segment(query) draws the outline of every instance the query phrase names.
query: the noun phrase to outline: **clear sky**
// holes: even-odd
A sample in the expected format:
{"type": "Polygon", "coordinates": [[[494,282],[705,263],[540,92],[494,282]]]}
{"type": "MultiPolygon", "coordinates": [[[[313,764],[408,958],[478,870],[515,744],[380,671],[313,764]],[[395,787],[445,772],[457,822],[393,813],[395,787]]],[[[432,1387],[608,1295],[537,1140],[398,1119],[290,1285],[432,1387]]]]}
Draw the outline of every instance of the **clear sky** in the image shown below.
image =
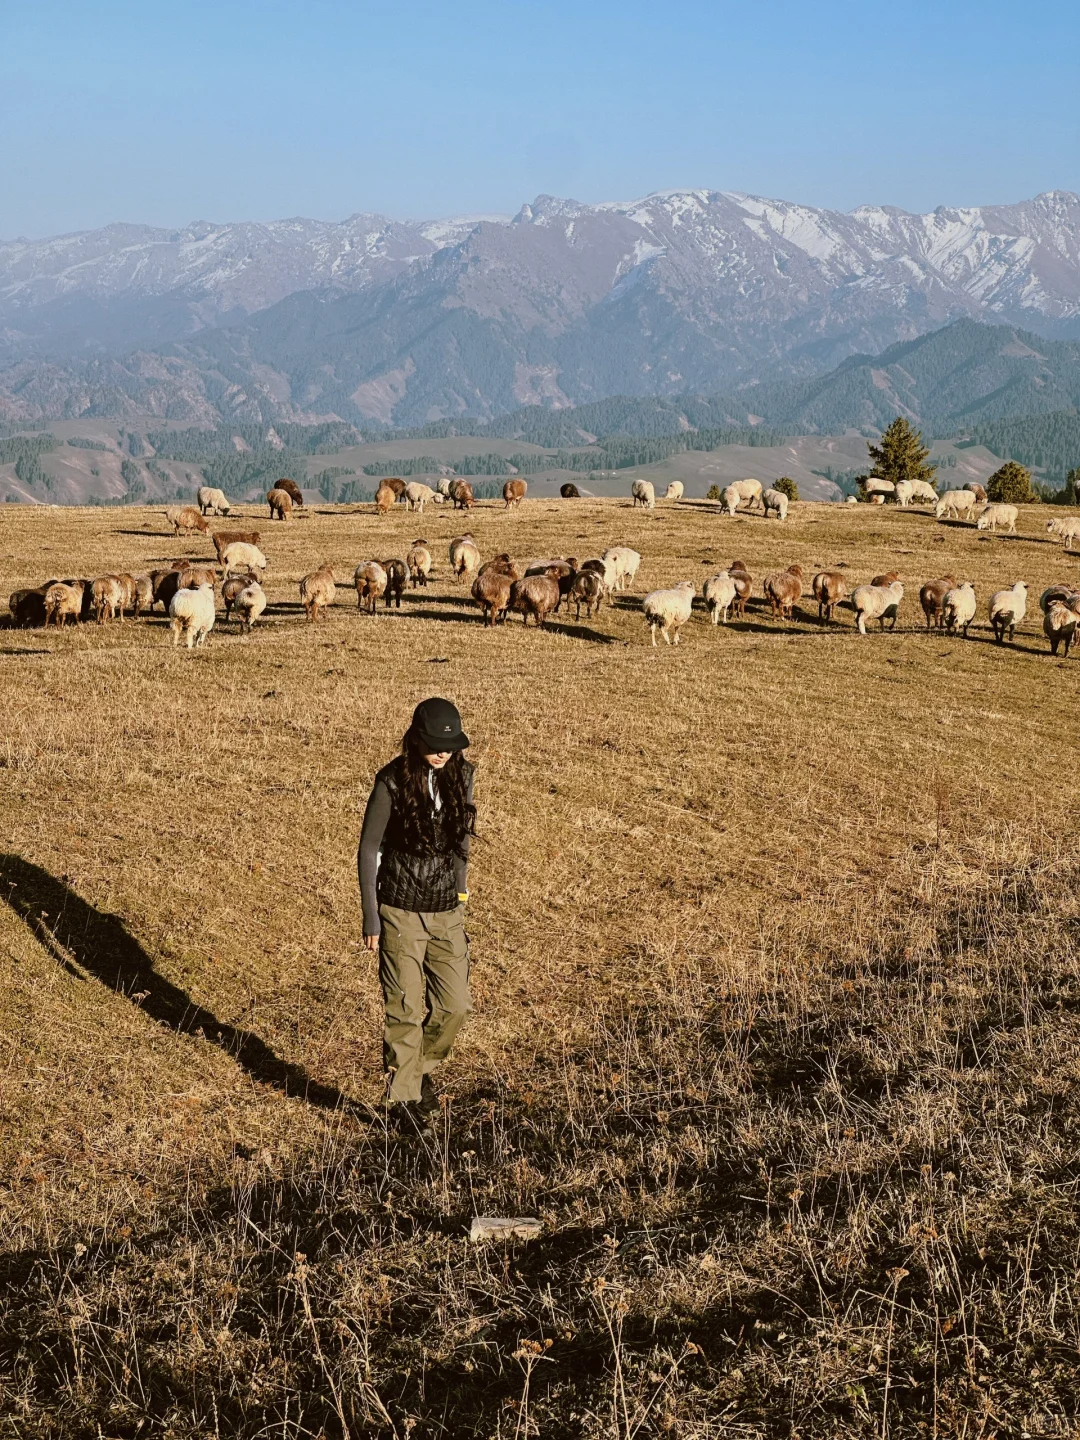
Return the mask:
{"type": "Polygon", "coordinates": [[[1080,3],[1002,0],[762,0],[734,5],[723,0],[406,0],[371,5],[367,0],[0,0],[0,237],[39,236],[123,220],[175,226],[197,219],[341,218],[360,210],[411,218],[514,210],[540,192],[597,202],[682,186],[734,189],[846,209],[867,201],[915,209],[1016,200],[1049,189],[1080,189],[1080,3]]]}

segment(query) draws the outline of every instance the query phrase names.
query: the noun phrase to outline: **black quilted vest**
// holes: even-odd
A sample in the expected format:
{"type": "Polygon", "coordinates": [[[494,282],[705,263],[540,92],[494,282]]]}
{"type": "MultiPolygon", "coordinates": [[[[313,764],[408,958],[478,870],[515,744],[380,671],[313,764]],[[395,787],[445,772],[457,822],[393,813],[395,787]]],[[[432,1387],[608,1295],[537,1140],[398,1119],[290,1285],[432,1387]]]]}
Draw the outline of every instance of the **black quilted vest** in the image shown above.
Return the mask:
{"type": "MultiPolygon", "coordinates": [[[[458,906],[454,848],[446,834],[442,811],[433,808],[434,850],[425,854],[410,853],[403,833],[399,801],[401,782],[402,757],[398,756],[376,776],[384,782],[390,794],[392,806],[390,819],[384,835],[377,884],[378,903],[420,913],[445,912],[458,906]]],[[[466,761],[466,777],[471,770],[466,761]]]]}

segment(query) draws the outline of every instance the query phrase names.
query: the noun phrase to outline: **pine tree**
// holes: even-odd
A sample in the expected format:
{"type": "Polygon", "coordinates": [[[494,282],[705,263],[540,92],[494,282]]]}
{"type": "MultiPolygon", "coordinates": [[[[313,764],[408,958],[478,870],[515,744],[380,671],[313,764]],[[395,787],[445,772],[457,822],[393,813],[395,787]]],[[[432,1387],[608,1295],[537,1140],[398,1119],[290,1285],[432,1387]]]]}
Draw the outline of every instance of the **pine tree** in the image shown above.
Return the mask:
{"type": "Polygon", "coordinates": [[[1068,471],[1066,476],[1063,497],[1060,503],[1071,505],[1075,505],[1080,502],[1080,467],[1074,467],[1068,471]]]}
{"type": "Polygon", "coordinates": [[[987,496],[989,501],[1013,504],[1028,503],[1037,498],[1032,491],[1031,482],[1031,473],[1027,468],[1015,461],[1008,461],[987,480],[987,496]]]}
{"type": "Polygon", "coordinates": [[[904,417],[898,417],[884,432],[879,445],[868,442],[871,476],[893,482],[922,480],[933,484],[937,467],[936,463],[927,463],[930,448],[923,446],[921,432],[915,431],[904,417]]]}
{"type": "Polygon", "coordinates": [[[786,495],[793,504],[799,500],[799,492],[797,482],[788,477],[781,477],[774,482],[773,488],[786,495]]]}

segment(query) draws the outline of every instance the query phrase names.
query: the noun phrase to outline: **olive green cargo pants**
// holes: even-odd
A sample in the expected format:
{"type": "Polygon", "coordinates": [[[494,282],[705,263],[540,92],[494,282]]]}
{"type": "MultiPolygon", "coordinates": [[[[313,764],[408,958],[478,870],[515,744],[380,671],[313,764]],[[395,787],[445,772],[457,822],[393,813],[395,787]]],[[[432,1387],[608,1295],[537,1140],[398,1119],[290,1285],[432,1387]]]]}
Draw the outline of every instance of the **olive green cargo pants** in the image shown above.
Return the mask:
{"type": "Polygon", "coordinates": [[[420,913],[380,904],[381,925],[379,975],[385,1002],[384,1065],[392,1074],[390,1098],[393,1102],[419,1100],[423,1075],[445,1060],[472,1006],[469,990],[469,953],[462,906],[446,912],[420,913]]]}

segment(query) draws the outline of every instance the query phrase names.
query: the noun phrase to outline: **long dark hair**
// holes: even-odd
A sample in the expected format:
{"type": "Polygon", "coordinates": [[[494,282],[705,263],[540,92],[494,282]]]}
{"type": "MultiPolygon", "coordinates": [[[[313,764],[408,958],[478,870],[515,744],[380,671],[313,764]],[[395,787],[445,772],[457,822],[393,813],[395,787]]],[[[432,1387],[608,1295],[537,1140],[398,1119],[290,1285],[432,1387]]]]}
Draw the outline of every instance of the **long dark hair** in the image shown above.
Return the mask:
{"type": "Polygon", "coordinates": [[[468,766],[462,751],[454,751],[441,771],[431,768],[424,758],[427,747],[411,727],[403,736],[400,799],[403,838],[411,851],[422,854],[432,853],[437,847],[434,809],[428,787],[431,776],[441,801],[441,818],[444,841],[456,852],[462,853],[465,837],[475,835],[476,806],[468,800],[468,766]]]}

